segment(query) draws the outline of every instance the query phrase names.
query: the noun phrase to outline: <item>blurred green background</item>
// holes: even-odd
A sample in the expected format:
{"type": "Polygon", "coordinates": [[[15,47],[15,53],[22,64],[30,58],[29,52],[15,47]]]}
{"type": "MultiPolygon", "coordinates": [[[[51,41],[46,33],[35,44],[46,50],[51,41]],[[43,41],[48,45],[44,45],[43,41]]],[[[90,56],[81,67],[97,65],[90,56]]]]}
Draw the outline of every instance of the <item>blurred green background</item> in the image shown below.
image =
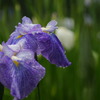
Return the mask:
{"type": "MultiPolygon", "coordinates": [[[[75,41],[74,42],[74,46],[69,50],[68,51],[66,47],[67,52],[66,54],[68,58],[72,63],[72,65],[66,68],[59,68],[54,65],[50,64],[45,58],[41,57],[40,56],[39,61],[46,69],[46,74],[44,78],[40,83],[40,96],[41,100],[100,100],[100,0],[0,0],[0,43],[2,43],[2,41],[7,41],[7,38],[8,40],[10,34],[14,31],[15,27],[18,23],[19,22],[21,22],[21,18],[24,16],[30,17],[33,21],[33,23],[39,23],[44,26],[52,19],[54,19],[58,21],[58,26],[62,26],[67,28],[73,32],[74,34],[75,41]],[[69,20],[69,25],[66,26],[67,20],[66,22],[65,20],[63,25],[63,20],[67,18],[73,20],[74,24],[72,25],[73,27],[70,26],[71,22],[69,20]]],[[[36,88],[28,97],[23,100],[38,100],[38,89],[36,88]]],[[[2,100],[12,100],[13,97],[10,95],[10,91],[9,90],[5,88],[4,99],[2,100]]]]}

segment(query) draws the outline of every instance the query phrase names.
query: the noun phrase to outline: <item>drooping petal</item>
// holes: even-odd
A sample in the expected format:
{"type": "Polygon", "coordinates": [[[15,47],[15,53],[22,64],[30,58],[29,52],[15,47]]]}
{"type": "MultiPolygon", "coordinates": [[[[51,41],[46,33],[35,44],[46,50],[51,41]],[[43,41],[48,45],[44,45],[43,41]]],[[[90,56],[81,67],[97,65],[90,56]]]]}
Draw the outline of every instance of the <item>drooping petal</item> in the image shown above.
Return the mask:
{"type": "Polygon", "coordinates": [[[6,87],[10,89],[11,87],[12,79],[13,69],[14,65],[12,61],[9,57],[6,56],[2,56],[0,59],[0,82],[6,87]]]}
{"type": "Polygon", "coordinates": [[[64,51],[61,45],[61,43],[58,43],[61,41],[58,42],[57,38],[55,38],[55,37],[52,33],[51,35],[46,33],[36,33],[35,35],[37,39],[41,54],[53,64],[57,64],[55,65],[65,67],[70,65],[72,63],[70,62],[69,62],[64,53],[64,51]]]}
{"type": "Polygon", "coordinates": [[[64,48],[61,43],[57,36],[56,35],[52,33],[51,36],[59,45],[60,48],[65,52],[64,48]]]}
{"type": "Polygon", "coordinates": [[[35,61],[32,63],[31,61],[27,63],[28,62],[25,62],[21,61],[19,66],[17,67],[15,67],[14,75],[13,76],[13,80],[11,88],[11,94],[15,97],[19,99],[21,99],[27,97],[33,89],[34,90],[37,86],[37,85],[42,78],[44,77],[45,73],[45,68],[42,67],[39,63],[35,61]]]}

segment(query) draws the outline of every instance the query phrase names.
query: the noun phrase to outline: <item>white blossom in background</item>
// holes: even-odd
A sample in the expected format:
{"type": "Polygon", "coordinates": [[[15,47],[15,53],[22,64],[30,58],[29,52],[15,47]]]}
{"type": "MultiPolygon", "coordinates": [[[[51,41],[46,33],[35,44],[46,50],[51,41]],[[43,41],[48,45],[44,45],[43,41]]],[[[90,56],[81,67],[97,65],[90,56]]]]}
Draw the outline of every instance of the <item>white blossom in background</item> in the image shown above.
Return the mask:
{"type": "Polygon", "coordinates": [[[75,39],[74,32],[73,32],[65,27],[58,27],[57,31],[56,29],[56,34],[57,36],[60,40],[63,46],[68,50],[71,50],[69,49],[73,48],[75,39]]]}
{"type": "Polygon", "coordinates": [[[84,0],[85,7],[86,6],[90,6],[92,2],[92,0],[84,0]]]}
{"type": "Polygon", "coordinates": [[[93,24],[93,20],[91,16],[89,14],[85,14],[84,17],[84,23],[88,25],[92,25],[93,24]]]}

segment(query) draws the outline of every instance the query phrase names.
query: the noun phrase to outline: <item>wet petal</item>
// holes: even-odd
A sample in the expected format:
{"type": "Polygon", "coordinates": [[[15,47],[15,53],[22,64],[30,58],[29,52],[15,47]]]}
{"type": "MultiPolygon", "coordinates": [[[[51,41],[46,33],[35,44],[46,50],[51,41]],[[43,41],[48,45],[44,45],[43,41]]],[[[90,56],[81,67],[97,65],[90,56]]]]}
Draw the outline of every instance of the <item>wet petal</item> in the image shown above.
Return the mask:
{"type": "Polygon", "coordinates": [[[54,40],[58,43],[60,48],[65,52],[64,48],[61,43],[57,36],[56,35],[52,33],[51,36],[53,39],[54,37],[54,40]]]}
{"type": "Polygon", "coordinates": [[[19,22],[18,27],[17,25],[15,31],[11,34],[9,40],[8,39],[7,44],[13,44],[17,43],[20,39],[20,37],[22,37],[24,35],[28,34],[32,34],[40,32],[42,32],[41,27],[41,25],[39,24],[32,24],[32,21],[29,19],[31,18],[29,18],[25,16],[25,17],[22,18],[22,24],[20,23],[19,22]]]}
{"type": "Polygon", "coordinates": [[[18,52],[20,51],[21,47],[21,45],[19,44],[15,44],[11,45],[8,45],[8,47],[12,50],[17,53],[18,52]]]}
{"type": "Polygon", "coordinates": [[[16,28],[18,32],[19,33],[21,34],[19,35],[32,34],[33,34],[37,32],[41,32],[41,25],[37,24],[24,24],[26,25],[21,25],[21,26],[16,28]]]}
{"type": "Polygon", "coordinates": [[[6,43],[2,43],[3,49],[2,50],[6,56],[11,57],[13,55],[14,55],[15,52],[10,48],[8,46],[6,43]]]}
{"type": "Polygon", "coordinates": [[[30,93],[30,91],[31,93],[33,89],[37,87],[37,85],[42,78],[44,77],[45,73],[45,68],[43,68],[40,64],[35,61],[33,62],[35,63],[30,62],[26,63],[28,62],[20,62],[20,64],[17,68],[16,66],[13,77],[13,82],[11,88],[11,94],[15,97],[19,99],[20,99],[27,97],[30,93]]]}
{"type": "Polygon", "coordinates": [[[0,82],[6,87],[10,89],[11,87],[12,79],[13,69],[14,65],[12,61],[9,57],[5,56],[3,56],[0,61],[0,82]]]}
{"type": "MultiPolygon", "coordinates": [[[[28,49],[33,50],[31,51],[36,52],[38,45],[37,46],[37,41],[34,35],[32,34],[27,34],[17,40],[17,38],[15,42],[14,40],[10,45],[7,45],[15,51],[18,51],[18,49],[28,49]],[[14,48],[14,46],[15,46],[15,47],[14,48]],[[19,48],[18,47],[19,45],[19,48]]],[[[8,44],[7,42],[6,44],[8,44]]]]}
{"type": "Polygon", "coordinates": [[[66,57],[64,53],[64,51],[60,43],[58,42],[61,42],[56,39],[58,38],[54,38],[56,37],[52,34],[51,35],[46,33],[39,33],[35,34],[35,35],[37,39],[41,54],[53,64],[56,64],[58,66],[66,67],[70,65],[71,64],[66,57]]]}
{"type": "Polygon", "coordinates": [[[20,35],[16,29],[15,32],[13,32],[10,36],[10,37],[6,43],[8,45],[17,43],[21,38],[17,38],[19,35],[20,37],[20,35]]]}
{"type": "Polygon", "coordinates": [[[30,60],[34,60],[34,52],[31,52],[33,51],[26,49],[24,49],[20,51],[16,56],[17,57],[24,61],[27,60],[25,61],[30,60]]]}
{"type": "Polygon", "coordinates": [[[29,34],[28,34],[24,36],[18,41],[18,45],[19,43],[23,49],[29,49],[33,51],[34,52],[36,52],[38,45],[37,47],[37,42],[35,37],[33,36],[35,35],[29,34]]]}

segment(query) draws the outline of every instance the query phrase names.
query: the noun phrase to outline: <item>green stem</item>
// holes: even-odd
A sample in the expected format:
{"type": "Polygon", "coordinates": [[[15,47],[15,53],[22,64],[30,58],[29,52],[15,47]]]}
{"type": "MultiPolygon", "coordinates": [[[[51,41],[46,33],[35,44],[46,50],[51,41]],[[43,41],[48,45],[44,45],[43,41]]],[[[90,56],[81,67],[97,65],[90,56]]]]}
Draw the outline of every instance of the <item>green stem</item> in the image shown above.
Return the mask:
{"type": "MultiPolygon", "coordinates": [[[[37,86],[38,96],[38,100],[40,100],[40,82],[37,86]]],[[[35,59],[38,63],[37,55],[35,52],[35,59]]]]}
{"type": "Polygon", "coordinates": [[[39,83],[37,87],[38,91],[38,100],[42,100],[40,98],[40,85],[39,83]]]}

